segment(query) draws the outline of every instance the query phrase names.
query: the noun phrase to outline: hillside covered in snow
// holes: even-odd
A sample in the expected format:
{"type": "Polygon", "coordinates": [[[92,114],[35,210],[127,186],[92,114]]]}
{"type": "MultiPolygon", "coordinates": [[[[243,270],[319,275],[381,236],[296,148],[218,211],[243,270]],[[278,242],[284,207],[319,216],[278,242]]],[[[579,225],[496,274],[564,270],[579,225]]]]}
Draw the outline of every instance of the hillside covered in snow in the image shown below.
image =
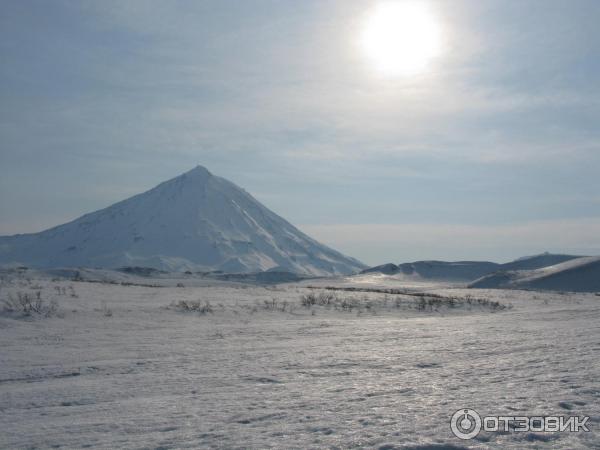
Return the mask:
{"type": "Polygon", "coordinates": [[[201,165],[192,170],[165,182],[146,192],[132,197],[101,210],[83,216],[73,221],[39,233],[0,237],[0,264],[19,264],[40,268],[63,267],[85,267],[116,268],[126,266],[140,266],[172,271],[192,270],[197,271],[254,272],[271,270],[286,271],[307,275],[331,275],[357,272],[365,267],[362,263],[320,244],[265,207],[245,191],[227,180],[212,174],[201,165]]]}
{"type": "Polygon", "coordinates": [[[500,271],[481,278],[473,282],[469,287],[478,288],[503,288],[549,290],[580,292],[589,292],[600,291],[600,257],[584,257],[573,259],[547,267],[529,270],[500,271]]]}
{"type": "Polygon", "coordinates": [[[372,273],[379,273],[387,275],[395,275],[400,278],[425,280],[465,282],[474,281],[482,277],[499,272],[539,269],[575,259],[580,258],[580,256],[546,253],[519,258],[513,261],[504,264],[486,261],[419,261],[397,264],[389,263],[365,269],[361,273],[365,274],[372,273]]]}

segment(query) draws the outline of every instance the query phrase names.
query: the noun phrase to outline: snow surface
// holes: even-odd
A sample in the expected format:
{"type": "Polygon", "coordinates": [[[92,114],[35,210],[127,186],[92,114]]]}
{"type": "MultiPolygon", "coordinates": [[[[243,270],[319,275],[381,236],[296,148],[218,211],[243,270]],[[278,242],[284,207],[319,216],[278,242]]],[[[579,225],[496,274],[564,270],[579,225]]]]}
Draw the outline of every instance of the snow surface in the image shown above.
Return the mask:
{"type": "Polygon", "coordinates": [[[439,285],[404,286],[407,295],[337,291],[338,300],[359,305],[350,311],[329,305],[301,307],[300,296],[325,291],[324,286],[355,287],[400,287],[399,281],[374,275],[314,280],[268,287],[217,282],[208,278],[204,285],[179,287],[180,279],[155,287],[131,285],[132,275],[104,271],[104,282],[78,282],[28,271],[0,273],[0,299],[39,292],[42,299],[60,302],[58,316],[24,318],[13,312],[0,314],[0,448],[379,448],[457,449],[466,448],[563,449],[598,448],[600,416],[599,354],[600,348],[600,297],[590,294],[541,293],[512,290],[471,290],[439,285]],[[590,433],[483,433],[475,441],[460,441],[450,433],[449,420],[454,411],[467,406],[485,414],[522,415],[590,415],[590,433]],[[412,295],[419,292],[463,299],[460,307],[417,310],[412,295]],[[211,313],[187,312],[176,306],[179,302],[211,304],[211,313]],[[495,312],[478,305],[473,296],[513,307],[495,312]]]}
{"type": "Polygon", "coordinates": [[[600,257],[584,257],[568,260],[559,264],[532,270],[522,270],[499,272],[486,276],[469,285],[474,288],[513,288],[570,291],[577,292],[600,292],[600,257]]]}
{"type": "Polygon", "coordinates": [[[315,241],[269,210],[242,189],[222,178],[213,175],[203,167],[199,166],[189,172],[163,183],[148,191],[60,226],[39,233],[0,237],[0,264],[20,263],[32,267],[89,267],[112,268],[127,266],[142,266],[173,271],[196,270],[220,270],[228,272],[255,272],[273,269],[311,275],[349,274],[364,269],[364,265],[355,259],[347,257],[315,241]]]}

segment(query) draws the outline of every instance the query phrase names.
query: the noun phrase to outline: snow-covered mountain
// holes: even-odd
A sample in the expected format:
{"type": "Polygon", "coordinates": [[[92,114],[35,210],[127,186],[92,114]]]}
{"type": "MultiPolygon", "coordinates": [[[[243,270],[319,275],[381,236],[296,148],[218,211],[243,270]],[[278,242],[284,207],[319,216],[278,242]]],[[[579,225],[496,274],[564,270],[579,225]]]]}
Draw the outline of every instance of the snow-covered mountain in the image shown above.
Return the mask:
{"type": "Polygon", "coordinates": [[[555,290],[579,292],[600,292],[600,257],[582,257],[570,260],[551,266],[530,270],[501,271],[483,277],[473,282],[469,287],[478,288],[504,288],[527,289],[555,290]]]}
{"type": "Polygon", "coordinates": [[[250,272],[270,270],[279,270],[311,275],[351,274],[366,267],[362,263],[320,244],[265,207],[244,190],[223,178],[213,175],[201,165],[188,172],[167,181],[144,193],[137,195],[106,208],[83,216],[73,221],[39,233],[0,237],[0,264],[18,263],[33,267],[90,267],[113,268],[128,266],[141,266],[167,270],[221,270],[227,272],[250,272]]]}

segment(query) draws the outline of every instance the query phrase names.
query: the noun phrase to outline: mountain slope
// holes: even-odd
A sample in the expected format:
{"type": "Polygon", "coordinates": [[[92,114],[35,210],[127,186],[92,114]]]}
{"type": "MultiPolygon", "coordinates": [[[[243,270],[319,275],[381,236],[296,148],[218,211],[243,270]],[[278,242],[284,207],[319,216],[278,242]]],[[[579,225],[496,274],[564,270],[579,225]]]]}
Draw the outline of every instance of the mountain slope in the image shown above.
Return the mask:
{"type": "Polygon", "coordinates": [[[532,270],[502,271],[488,275],[477,280],[469,286],[473,288],[504,288],[527,289],[554,290],[580,292],[589,292],[600,291],[600,257],[582,257],[573,259],[555,265],[532,270]]]}
{"type": "Polygon", "coordinates": [[[350,274],[363,268],[363,264],[317,242],[262,205],[245,191],[223,178],[215,176],[203,167],[199,166],[189,172],[167,181],[144,193],[132,197],[101,210],[83,216],[73,221],[39,233],[4,237],[0,237],[0,264],[19,262],[34,267],[78,266],[112,268],[127,266],[143,266],[166,270],[222,270],[228,272],[249,272],[273,269],[311,275],[350,274]]]}

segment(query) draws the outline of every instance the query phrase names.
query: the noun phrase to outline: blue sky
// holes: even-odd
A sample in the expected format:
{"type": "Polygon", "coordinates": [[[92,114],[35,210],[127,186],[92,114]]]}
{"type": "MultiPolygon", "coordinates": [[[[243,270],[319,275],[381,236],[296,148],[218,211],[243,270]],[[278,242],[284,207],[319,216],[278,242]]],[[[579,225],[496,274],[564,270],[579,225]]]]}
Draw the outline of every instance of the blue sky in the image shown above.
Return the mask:
{"type": "Polygon", "coordinates": [[[39,231],[136,194],[200,164],[242,186],[270,208],[321,241],[370,264],[426,259],[488,259],[501,261],[544,250],[600,254],[600,14],[600,2],[543,0],[427,1],[443,33],[443,50],[418,77],[384,77],[374,71],[357,44],[364,22],[378,1],[52,1],[2,1],[0,10],[0,234],[39,231]]]}

